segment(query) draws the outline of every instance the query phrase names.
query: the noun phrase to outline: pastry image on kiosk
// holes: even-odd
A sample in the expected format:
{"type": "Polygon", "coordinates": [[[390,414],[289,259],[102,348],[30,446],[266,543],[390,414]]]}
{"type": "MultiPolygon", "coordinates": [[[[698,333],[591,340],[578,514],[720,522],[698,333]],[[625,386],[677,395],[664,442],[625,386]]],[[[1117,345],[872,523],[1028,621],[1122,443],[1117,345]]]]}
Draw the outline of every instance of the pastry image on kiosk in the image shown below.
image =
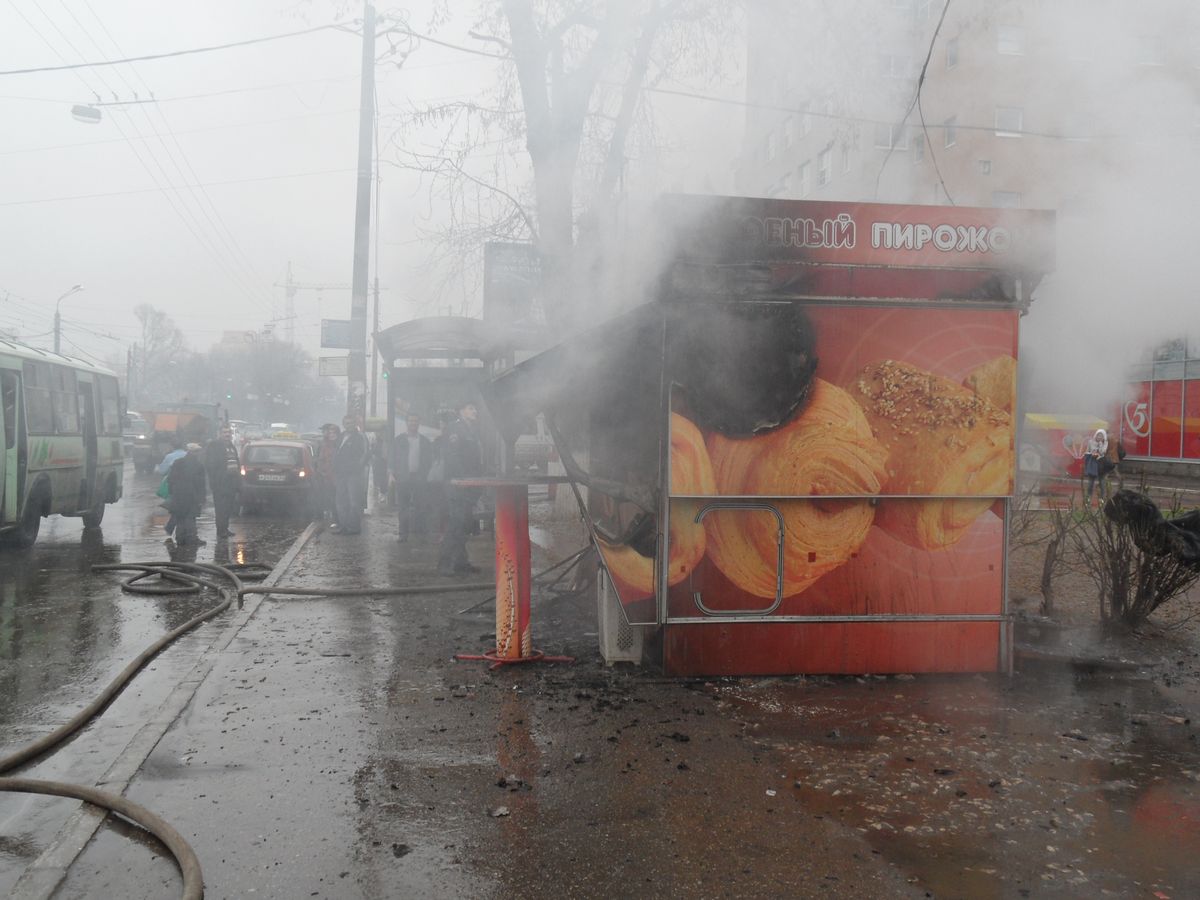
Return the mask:
{"type": "Polygon", "coordinates": [[[653,293],[620,314],[494,378],[488,404],[521,416],[543,411],[601,560],[601,647],[615,646],[603,632],[606,626],[637,634],[641,661],[678,676],[821,673],[969,672],[1011,670],[1012,637],[1006,597],[1007,521],[1015,489],[1018,326],[1036,285],[1054,263],[1054,217],[1043,211],[680,196],[663,197],[654,222],[672,251],[653,293]]]}

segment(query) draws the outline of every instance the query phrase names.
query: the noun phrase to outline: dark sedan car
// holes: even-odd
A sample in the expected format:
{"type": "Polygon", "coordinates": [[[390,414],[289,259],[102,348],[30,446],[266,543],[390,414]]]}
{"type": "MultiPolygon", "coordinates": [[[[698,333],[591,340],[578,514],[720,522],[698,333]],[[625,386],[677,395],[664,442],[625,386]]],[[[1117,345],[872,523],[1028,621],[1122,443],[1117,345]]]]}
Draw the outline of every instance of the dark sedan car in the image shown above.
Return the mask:
{"type": "Polygon", "coordinates": [[[302,440],[263,439],[248,441],[242,449],[241,458],[242,487],[241,504],[243,513],[250,512],[269,506],[303,512],[310,511],[315,473],[312,451],[308,444],[302,440]]]}

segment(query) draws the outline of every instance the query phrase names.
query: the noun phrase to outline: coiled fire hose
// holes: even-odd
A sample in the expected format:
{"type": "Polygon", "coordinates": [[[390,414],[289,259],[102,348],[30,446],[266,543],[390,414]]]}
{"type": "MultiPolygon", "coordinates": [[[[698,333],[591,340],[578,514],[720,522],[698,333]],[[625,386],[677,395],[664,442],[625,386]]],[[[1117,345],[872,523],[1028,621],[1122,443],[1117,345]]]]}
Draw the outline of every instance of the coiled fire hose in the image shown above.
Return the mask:
{"type": "MultiPolygon", "coordinates": [[[[0,758],[1,776],[43,756],[60,746],[112,703],[134,676],[167,646],[196,627],[228,609],[236,598],[239,608],[246,593],[323,597],[404,596],[495,588],[492,582],[417,585],[401,587],[350,589],[297,588],[275,585],[246,585],[242,578],[264,578],[269,567],[259,564],[219,564],[157,561],[94,565],[92,572],[134,572],[120,583],[123,592],[153,596],[196,594],[207,587],[221,595],[222,601],[162,636],[131,661],[88,705],[54,731],[0,758]]],[[[183,900],[202,900],[203,880],[199,861],[191,847],[175,829],[151,811],[119,795],[90,787],[62,782],[9,777],[0,777],[0,792],[43,794],[77,799],[121,815],[157,837],[174,856],[183,878],[183,900]]],[[[543,576],[567,563],[577,563],[584,551],[579,551],[538,575],[543,576]]]]}

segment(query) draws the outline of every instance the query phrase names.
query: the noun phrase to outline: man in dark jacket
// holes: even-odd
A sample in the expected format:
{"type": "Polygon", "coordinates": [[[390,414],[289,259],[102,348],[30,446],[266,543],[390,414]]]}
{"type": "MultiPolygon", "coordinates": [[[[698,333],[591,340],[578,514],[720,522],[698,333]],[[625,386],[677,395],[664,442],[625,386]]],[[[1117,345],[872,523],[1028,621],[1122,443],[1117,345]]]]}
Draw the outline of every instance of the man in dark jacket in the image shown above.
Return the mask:
{"type": "Polygon", "coordinates": [[[333,459],[335,486],[335,504],[338,522],[330,527],[331,531],[342,534],[360,534],[366,483],[366,465],[368,457],[368,449],[366,439],[359,426],[357,417],[348,414],[343,421],[343,434],[333,459]]]}
{"type": "Polygon", "coordinates": [[[233,443],[231,427],[223,425],[219,432],[219,436],[209,441],[205,448],[204,462],[209,486],[212,492],[216,525],[216,535],[219,540],[233,535],[229,525],[230,517],[236,506],[241,485],[240,463],[237,450],[233,443]]]}
{"type": "Polygon", "coordinates": [[[394,489],[398,511],[399,541],[406,541],[411,533],[425,534],[427,509],[427,480],[433,457],[433,448],[430,440],[419,433],[420,419],[416,413],[409,413],[406,418],[406,431],[394,437],[389,482],[394,489]]]}
{"type": "MultiPolygon", "coordinates": [[[[447,484],[448,520],[438,564],[438,574],[448,575],[479,571],[478,567],[471,565],[466,552],[466,536],[473,512],[480,494],[480,489],[447,484]]],[[[483,475],[482,452],[479,439],[477,423],[478,411],[474,403],[467,403],[460,409],[458,420],[448,426],[445,433],[444,462],[446,480],[483,475]]]]}
{"type": "Polygon", "coordinates": [[[196,519],[204,503],[206,492],[206,474],[202,456],[203,448],[198,443],[188,443],[186,447],[187,453],[173,463],[167,475],[169,491],[169,500],[171,511],[176,523],[175,538],[178,545],[197,545],[207,543],[197,538],[196,519]]]}

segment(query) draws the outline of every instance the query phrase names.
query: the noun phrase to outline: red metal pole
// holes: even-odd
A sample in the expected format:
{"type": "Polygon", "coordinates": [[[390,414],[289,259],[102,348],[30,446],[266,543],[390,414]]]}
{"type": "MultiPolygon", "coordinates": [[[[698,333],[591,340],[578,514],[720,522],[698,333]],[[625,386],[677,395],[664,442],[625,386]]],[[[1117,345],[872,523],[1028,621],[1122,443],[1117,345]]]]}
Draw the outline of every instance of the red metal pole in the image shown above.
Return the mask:
{"type": "Polygon", "coordinates": [[[496,487],[495,498],[496,624],[497,658],[504,660],[514,660],[529,657],[532,652],[530,632],[531,609],[530,600],[531,560],[528,524],[528,490],[523,484],[496,487]]]}

